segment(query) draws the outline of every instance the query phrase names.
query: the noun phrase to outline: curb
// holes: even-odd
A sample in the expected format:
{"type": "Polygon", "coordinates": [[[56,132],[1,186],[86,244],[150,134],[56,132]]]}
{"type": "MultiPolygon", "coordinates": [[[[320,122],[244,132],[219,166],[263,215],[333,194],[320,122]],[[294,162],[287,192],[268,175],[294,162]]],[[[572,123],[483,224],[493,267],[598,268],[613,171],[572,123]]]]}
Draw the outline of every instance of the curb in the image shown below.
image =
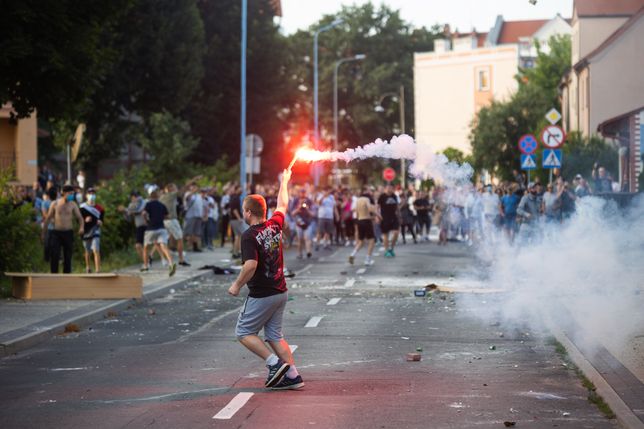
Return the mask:
{"type": "Polygon", "coordinates": [[[127,299],[120,300],[106,304],[102,302],[92,304],[58,315],[37,323],[5,333],[0,338],[0,359],[9,356],[45,341],[63,332],[66,325],[70,323],[78,324],[81,328],[102,319],[107,311],[120,311],[125,309],[134,302],[142,302],[166,295],[169,289],[183,287],[193,281],[213,275],[212,271],[199,272],[184,279],[170,279],[157,282],[160,285],[144,292],[141,298],[127,299]],[[9,338],[3,341],[3,337],[9,338]]]}
{"type": "Polygon", "coordinates": [[[598,393],[610,407],[613,410],[620,425],[627,429],[644,429],[644,424],[621,398],[593,365],[586,359],[582,353],[561,329],[551,326],[550,329],[555,337],[566,349],[572,361],[596,387],[598,393]]]}

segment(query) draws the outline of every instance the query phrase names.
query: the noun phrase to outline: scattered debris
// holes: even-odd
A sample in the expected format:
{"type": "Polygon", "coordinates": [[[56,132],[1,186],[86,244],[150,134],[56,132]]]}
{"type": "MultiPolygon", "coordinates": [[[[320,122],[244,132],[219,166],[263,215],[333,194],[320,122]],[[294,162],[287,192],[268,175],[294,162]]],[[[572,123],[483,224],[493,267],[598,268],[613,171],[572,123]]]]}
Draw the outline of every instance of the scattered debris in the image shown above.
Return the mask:
{"type": "Polygon", "coordinates": [[[492,351],[496,350],[496,346],[492,345],[493,346],[489,346],[489,350],[493,350],[492,351]]]}
{"type": "Polygon", "coordinates": [[[423,348],[421,347],[417,347],[416,350],[418,352],[422,352],[423,350],[423,348]]]}
{"type": "Polygon", "coordinates": [[[564,412],[561,414],[565,417],[567,417],[571,415],[571,413],[569,412],[564,412]]]}
{"type": "Polygon", "coordinates": [[[409,340],[410,338],[411,337],[401,336],[401,339],[405,340],[409,340]]]}
{"type": "Polygon", "coordinates": [[[114,318],[118,317],[118,312],[111,310],[107,312],[106,317],[109,318],[114,318]]]}
{"type": "Polygon", "coordinates": [[[414,290],[414,296],[419,297],[425,297],[426,295],[426,289],[416,289],[418,290],[414,290]]]}
{"type": "Polygon", "coordinates": [[[80,332],[80,327],[76,324],[72,323],[68,323],[70,324],[65,325],[64,329],[64,333],[75,333],[80,332]]]}
{"type": "Polygon", "coordinates": [[[421,354],[419,353],[407,353],[406,358],[406,360],[411,362],[412,361],[416,362],[421,360],[421,354]]]}
{"type": "Polygon", "coordinates": [[[516,422],[512,421],[504,421],[504,426],[507,427],[512,427],[516,426],[516,422]]]}
{"type": "Polygon", "coordinates": [[[438,290],[439,288],[439,286],[433,283],[426,285],[425,288],[426,291],[431,291],[438,290]]]}
{"type": "Polygon", "coordinates": [[[176,292],[175,289],[170,289],[169,293],[172,294],[174,294],[176,292]]]}
{"type": "Polygon", "coordinates": [[[153,308],[149,309],[148,310],[148,315],[156,315],[156,310],[153,308]]]}

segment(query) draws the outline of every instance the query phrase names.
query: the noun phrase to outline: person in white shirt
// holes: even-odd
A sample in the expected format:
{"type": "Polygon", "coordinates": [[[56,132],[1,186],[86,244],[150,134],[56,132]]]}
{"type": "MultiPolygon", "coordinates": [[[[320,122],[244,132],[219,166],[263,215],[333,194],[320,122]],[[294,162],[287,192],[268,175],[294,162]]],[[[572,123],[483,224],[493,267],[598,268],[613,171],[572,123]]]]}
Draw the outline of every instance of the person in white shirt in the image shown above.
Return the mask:
{"type": "Polygon", "coordinates": [[[319,239],[318,242],[324,246],[324,249],[329,249],[332,236],[333,236],[335,229],[334,219],[339,217],[337,210],[335,198],[330,187],[326,187],[320,195],[318,199],[318,235],[319,239]]]}
{"type": "Polygon", "coordinates": [[[483,231],[487,240],[493,240],[494,238],[497,218],[500,216],[501,210],[501,205],[499,196],[495,193],[493,191],[492,185],[487,185],[481,197],[481,202],[484,222],[483,225],[483,231]]]}
{"type": "Polygon", "coordinates": [[[200,246],[202,233],[202,224],[204,216],[204,207],[202,198],[195,183],[189,185],[189,190],[184,196],[184,201],[185,215],[183,232],[186,239],[186,246],[189,250],[192,242],[192,249],[196,252],[201,252],[200,246]]]}
{"type": "Polygon", "coordinates": [[[207,218],[203,226],[202,245],[206,247],[209,250],[214,250],[213,243],[217,229],[217,223],[219,219],[219,208],[214,198],[208,194],[209,190],[205,188],[201,190],[201,194],[204,205],[207,212],[207,218]]]}

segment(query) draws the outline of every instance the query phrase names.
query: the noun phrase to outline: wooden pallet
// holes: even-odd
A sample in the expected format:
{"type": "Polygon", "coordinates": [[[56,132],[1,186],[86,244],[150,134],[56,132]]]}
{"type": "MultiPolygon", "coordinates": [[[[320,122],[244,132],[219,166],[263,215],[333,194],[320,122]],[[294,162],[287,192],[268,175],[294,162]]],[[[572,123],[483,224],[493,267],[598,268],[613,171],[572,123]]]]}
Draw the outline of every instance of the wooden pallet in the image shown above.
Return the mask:
{"type": "Polygon", "coordinates": [[[115,299],[138,298],[142,297],[142,280],[140,276],[119,275],[115,273],[80,274],[56,274],[34,273],[15,273],[9,272],[4,274],[12,279],[12,294],[15,298],[26,299],[115,299]]]}

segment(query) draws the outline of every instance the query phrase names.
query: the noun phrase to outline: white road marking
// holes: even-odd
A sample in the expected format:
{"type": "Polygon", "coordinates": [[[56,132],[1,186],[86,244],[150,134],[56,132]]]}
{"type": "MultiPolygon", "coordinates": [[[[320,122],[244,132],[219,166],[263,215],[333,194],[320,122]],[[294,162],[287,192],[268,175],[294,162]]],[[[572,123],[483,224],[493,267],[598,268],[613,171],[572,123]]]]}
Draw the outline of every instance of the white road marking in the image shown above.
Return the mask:
{"type": "Polygon", "coordinates": [[[330,305],[329,306],[338,304],[340,302],[341,298],[331,298],[327,303],[326,305],[330,305]]]}
{"type": "Polygon", "coordinates": [[[297,350],[298,346],[299,345],[289,345],[289,347],[291,351],[291,353],[293,353],[297,350]]]}
{"type": "Polygon", "coordinates": [[[355,280],[354,278],[350,278],[345,282],[344,287],[348,287],[347,288],[351,287],[355,284],[355,280]]]}
{"type": "Polygon", "coordinates": [[[309,328],[313,327],[317,327],[321,320],[322,320],[323,316],[314,316],[309,319],[310,320],[306,323],[305,327],[309,328]]]}
{"type": "Polygon", "coordinates": [[[91,368],[92,367],[74,367],[70,368],[53,368],[48,371],[50,371],[54,372],[63,371],[76,371],[87,370],[91,368]]]}
{"type": "Polygon", "coordinates": [[[301,269],[295,272],[296,275],[300,275],[305,272],[311,269],[314,266],[311,264],[309,264],[307,265],[301,269]]]}
{"type": "Polygon", "coordinates": [[[359,274],[364,274],[366,272],[366,268],[361,268],[357,270],[356,273],[356,274],[361,275],[359,274]]]}
{"type": "Polygon", "coordinates": [[[326,258],[322,257],[317,260],[320,262],[325,262],[326,260],[326,258]]]}
{"type": "Polygon", "coordinates": [[[212,418],[215,419],[229,419],[233,417],[237,411],[239,411],[248,401],[255,393],[249,392],[240,392],[220,411],[212,418]]]}

